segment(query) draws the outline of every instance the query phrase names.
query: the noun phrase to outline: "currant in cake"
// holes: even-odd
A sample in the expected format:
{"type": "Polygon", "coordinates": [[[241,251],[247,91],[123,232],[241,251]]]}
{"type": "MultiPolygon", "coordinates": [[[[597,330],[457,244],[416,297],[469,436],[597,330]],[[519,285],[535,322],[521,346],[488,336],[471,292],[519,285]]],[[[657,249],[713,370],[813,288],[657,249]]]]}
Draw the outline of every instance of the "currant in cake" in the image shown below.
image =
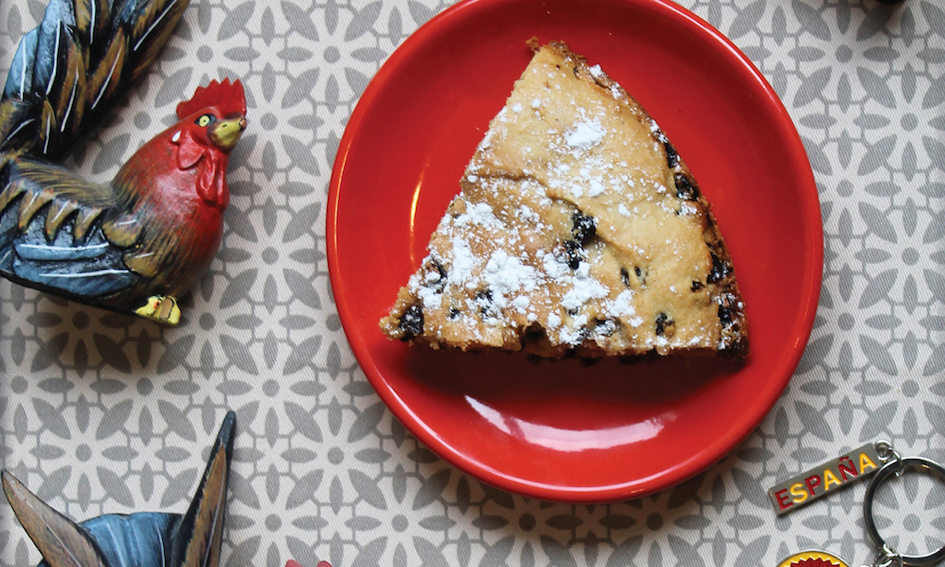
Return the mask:
{"type": "Polygon", "coordinates": [[[391,312],[379,322],[384,333],[392,339],[467,350],[491,348],[532,353],[547,358],[686,354],[719,354],[736,358],[748,356],[748,341],[744,307],[730,256],[709,206],[692,174],[663,131],[638,103],[602,71],[558,41],[541,47],[531,41],[534,56],[478,146],[460,181],[461,191],[451,202],[430,240],[426,258],[399,293],[391,312]]]}

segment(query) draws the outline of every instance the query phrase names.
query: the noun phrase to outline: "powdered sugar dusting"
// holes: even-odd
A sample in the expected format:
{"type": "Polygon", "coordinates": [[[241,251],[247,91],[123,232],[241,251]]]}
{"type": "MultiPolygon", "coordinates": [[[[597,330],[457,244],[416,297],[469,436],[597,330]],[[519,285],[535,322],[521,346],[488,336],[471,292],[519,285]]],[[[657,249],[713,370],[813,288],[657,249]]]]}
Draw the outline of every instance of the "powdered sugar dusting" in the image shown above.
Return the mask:
{"type": "Polygon", "coordinates": [[[601,143],[606,131],[598,120],[589,120],[578,123],[571,129],[565,133],[565,141],[569,148],[587,150],[601,143]]]}
{"type": "Polygon", "coordinates": [[[455,222],[458,226],[462,226],[463,224],[470,223],[493,228],[501,228],[502,224],[495,216],[491,207],[486,203],[467,204],[467,209],[465,214],[458,217],[455,222]]]}
{"type": "Polygon", "coordinates": [[[567,273],[568,267],[557,258],[552,253],[548,252],[543,255],[541,259],[543,270],[548,277],[552,279],[557,279],[562,277],[567,273]]]}
{"type": "Polygon", "coordinates": [[[570,288],[561,300],[561,304],[565,309],[572,310],[578,309],[592,299],[599,299],[608,296],[608,289],[589,275],[589,264],[582,262],[575,273],[570,282],[570,288]]]}
{"type": "Polygon", "coordinates": [[[463,285],[471,279],[473,269],[476,265],[476,259],[466,241],[461,236],[453,236],[452,243],[453,259],[448,274],[448,280],[451,285],[463,285]]]}
{"type": "Polygon", "coordinates": [[[495,250],[484,267],[483,278],[493,295],[493,301],[501,308],[507,307],[507,296],[512,293],[533,291],[538,283],[536,271],[531,267],[524,264],[520,258],[510,256],[503,250],[495,250]]]}
{"type": "Polygon", "coordinates": [[[431,310],[439,309],[442,303],[443,295],[426,286],[417,287],[417,294],[423,303],[424,309],[433,309],[431,310]]]}
{"type": "Polygon", "coordinates": [[[551,330],[556,330],[561,324],[561,317],[557,313],[552,312],[549,315],[547,320],[546,327],[551,330]]]}
{"type": "Polygon", "coordinates": [[[572,318],[570,324],[561,329],[559,334],[561,341],[572,346],[576,346],[582,343],[586,337],[584,329],[586,328],[589,320],[587,314],[580,314],[572,318]]]}

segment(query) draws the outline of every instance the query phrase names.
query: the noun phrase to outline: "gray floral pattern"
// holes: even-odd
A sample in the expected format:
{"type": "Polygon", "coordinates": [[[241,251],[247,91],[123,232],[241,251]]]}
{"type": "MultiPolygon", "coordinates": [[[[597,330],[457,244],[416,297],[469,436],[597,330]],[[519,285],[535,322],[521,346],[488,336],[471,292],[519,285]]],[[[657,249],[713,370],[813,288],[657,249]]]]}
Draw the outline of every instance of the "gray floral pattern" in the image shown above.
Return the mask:
{"type": "MultiPolygon", "coordinates": [[[[72,165],[88,178],[106,181],[132,152],[172,118],[177,100],[211,78],[240,76],[246,86],[251,127],[230,163],[231,202],[223,247],[210,272],[184,305],[186,322],[170,331],[0,282],[0,463],[60,510],[79,520],[108,512],[182,509],[199,475],[209,440],[227,407],[238,413],[238,430],[224,564],[280,567],[291,557],[310,567],[324,559],[339,567],[374,565],[481,566],[771,565],[802,547],[827,548],[857,564],[874,556],[860,519],[862,484],[777,519],[764,492],[771,485],[869,440],[888,438],[902,453],[945,461],[945,107],[945,8],[937,0],[907,0],[894,8],[868,0],[681,0],[734,41],[769,79],[797,124],[815,172],[825,227],[824,287],[811,341],[790,386],[761,426],[722,462],[677,487],[633,501],[591,506],[549,504],[498,491],[458,471],[417,442],[387,411],[354,362],[333,304],[327,275],[324,226],[328,181],[340,138],[357,99],[386,57],[416,28],[447,6],[431,0],[286,0],[278,3],[195,0],[161,59],[94,139],[72,157],[72,165]]],[[[875,510],[880,529],[906,553],[922,553],[945,540],[945,488],[914,477],[884,491],[875,510]]],[[[8,65],[19,37],[42,17],[41,0],[0,0],[0,65],[8,65]]],[[[40,559],[6,506],[0,506],[0,565],[33,565],[40,559]]]]}

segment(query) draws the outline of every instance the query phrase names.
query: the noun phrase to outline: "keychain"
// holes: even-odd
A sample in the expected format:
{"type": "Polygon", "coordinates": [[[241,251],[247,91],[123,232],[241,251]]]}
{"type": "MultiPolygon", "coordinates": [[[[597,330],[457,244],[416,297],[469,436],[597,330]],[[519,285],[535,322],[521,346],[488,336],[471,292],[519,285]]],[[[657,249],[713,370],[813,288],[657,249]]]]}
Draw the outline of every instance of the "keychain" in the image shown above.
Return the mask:
{"type": "MultiPolygon", "coordinates": [[[[905,567],[934,565],[945,559],[945,547],[921,556],[904,555],[890,546],[878,532],[873,517],[873,502],[878,488],[891,477],[899,477],[908,472],[924,472],[945,483],[945,467],[933,461],[918,457],[903,458],[888,442],[880,441],[874,444],[865,445],[843,456],[771,488],[768,492],[777,513],[784,514],[851,483],[872,475],[864,496],[863,513],[866,531],[879,550],[872,562],[861,567],[905,567]]],[[[793,555],[779,563],[777,567],[851,567],[848,563],[830,553],[817,550],[808,550],[793,555]]]]}

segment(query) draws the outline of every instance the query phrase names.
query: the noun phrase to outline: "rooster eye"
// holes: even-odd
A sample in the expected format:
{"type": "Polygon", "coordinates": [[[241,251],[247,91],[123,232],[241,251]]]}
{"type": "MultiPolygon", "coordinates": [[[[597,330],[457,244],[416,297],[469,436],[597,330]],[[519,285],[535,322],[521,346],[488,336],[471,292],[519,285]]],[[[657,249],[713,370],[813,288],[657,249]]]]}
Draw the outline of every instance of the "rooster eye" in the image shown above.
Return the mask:
{"type": "Polygon", "coordinates": [[[211,114],[205,114],[196,119],[196,124],[201,127],[205,127],[216,120],[215,116],[211,114]]]}

